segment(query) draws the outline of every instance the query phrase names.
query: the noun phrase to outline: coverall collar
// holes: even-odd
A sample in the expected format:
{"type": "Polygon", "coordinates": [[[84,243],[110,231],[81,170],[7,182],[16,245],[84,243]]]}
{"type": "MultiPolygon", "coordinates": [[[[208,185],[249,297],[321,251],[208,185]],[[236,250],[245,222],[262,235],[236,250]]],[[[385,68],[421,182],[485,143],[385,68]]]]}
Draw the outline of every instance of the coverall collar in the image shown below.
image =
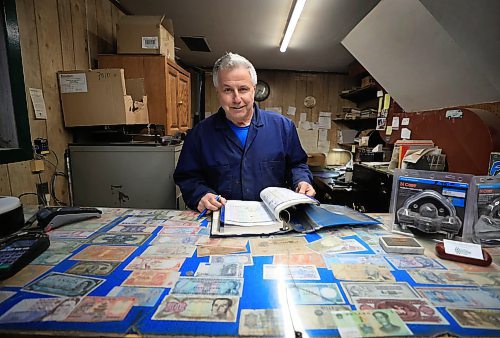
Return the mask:
{"type": "MultiPolygon", "coordinates": [[[[228,128],[226,114],[225,116],[225,112],[222,107],[220,107],[217,113],[217,117],[215,125],[217,129],[226,128],[228,128]]],[[[260,127],[264,124],[263,123],[261,116],[260,111],[257,105],[254,102],[254,111],[251,122],[251,125],[253,125],[256,127],[260,127]]]]}

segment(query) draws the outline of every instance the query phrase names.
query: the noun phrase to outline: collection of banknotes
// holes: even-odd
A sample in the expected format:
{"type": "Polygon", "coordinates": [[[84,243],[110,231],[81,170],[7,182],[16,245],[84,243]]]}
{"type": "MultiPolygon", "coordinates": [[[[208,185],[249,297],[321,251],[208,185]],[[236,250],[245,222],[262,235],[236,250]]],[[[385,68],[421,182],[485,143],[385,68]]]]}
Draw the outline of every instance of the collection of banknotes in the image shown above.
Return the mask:
{"type": "MultiPolygon", "coordinates": [[[[16,275],[0,283],[0,330],[3,324],[49,321],[94,323],[124,320],[134,306],[147,307],[151,321],[186,321],[238,323],[238,333],[242,335],[283,335],[291,331],[337,329],[341,336],[355,336],[366,337],[412,335],[412,328],[422,325],[441,325],[441,332],[454,323],[465,329],[500,330],[500,273],[496,264],[485,268],[439,260],[430,249],[423,255],[388,255],[380,248],[378,238],[390,234],[380,226],[344,227],[306,236],[298,235],[267,237],[209,238],[208,230],[192,211],[103,209],[103,217],[62,227],[49,233],[51,244],[49,249],[16,275]]],[[[500,251],[491,250],[492,255],[499,255],[500,251]]]]}

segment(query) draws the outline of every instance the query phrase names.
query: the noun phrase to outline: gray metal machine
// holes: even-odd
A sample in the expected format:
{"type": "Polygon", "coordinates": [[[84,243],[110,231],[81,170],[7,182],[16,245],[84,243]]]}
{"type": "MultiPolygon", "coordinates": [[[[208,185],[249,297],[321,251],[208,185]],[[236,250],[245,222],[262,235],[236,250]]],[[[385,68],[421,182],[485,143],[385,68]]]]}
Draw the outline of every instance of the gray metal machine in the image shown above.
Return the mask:
{"type": "Polygon", "coordinates": [[[170,146],[163,146],[151,143],[142,143],[132,144],[91,145],[85,145],[73,144],[69,146],[70,156],[71,185],[74,205],[81,206],[108,207],[151,208],[159,209],[163,208],[172,209],[177,209],[179,205],[177,200],[180,196],[173,179],[173,174],[182,145],[170,146]]]}

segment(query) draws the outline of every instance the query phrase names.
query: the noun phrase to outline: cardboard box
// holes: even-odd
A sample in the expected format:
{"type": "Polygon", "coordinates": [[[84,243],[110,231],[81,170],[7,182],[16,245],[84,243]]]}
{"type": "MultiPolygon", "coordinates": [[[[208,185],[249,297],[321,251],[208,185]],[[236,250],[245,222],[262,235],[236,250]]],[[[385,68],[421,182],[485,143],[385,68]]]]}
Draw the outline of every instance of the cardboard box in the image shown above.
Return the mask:
{"type": "Polygon", "coordinates": [[[161,16],[138,16],[131,15],[127,16],[122,16],[118,22],[117,27],[117,54],[160,54],[166,56],[171,60],[175,60],[175,49],[173,27],[172,21],[161,16]]]}
{"type": "Polygon", "coordinates": [[[144,92],[143,79],[136,79],[124,80],[124,69],[97,69],[93,70],[82,70],[58,72],[58,77],[65,127],[109,125],[148,124],[147,97],[144,92]],[[126,82],[130,84],[131,89],[127,90],[126,82]]]}

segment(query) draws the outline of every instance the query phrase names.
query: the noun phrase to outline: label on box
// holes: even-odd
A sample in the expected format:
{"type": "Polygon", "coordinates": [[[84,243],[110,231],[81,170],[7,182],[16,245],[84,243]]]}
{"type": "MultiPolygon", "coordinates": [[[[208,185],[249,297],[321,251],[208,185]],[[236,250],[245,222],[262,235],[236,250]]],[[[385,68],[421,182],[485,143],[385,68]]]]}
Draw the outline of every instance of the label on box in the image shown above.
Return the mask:
{"type": "Polygon", "coordinates": [[[145,49],[158,49],[159,47],[159,40],[157,36],[153,36],[155,37],[142,37],[142,48],[145,49]]]}
{"type": "Polygon", "coordinates": [[[472,258],[481,260],[484,259],[481,247],[481,245],[471,243],[461,242],[444,239],[443,241],[444,245],[445,253],[449,254],[454,255],[472,258]]]}
{"type": "Polygon", "coordinates": [[[61,93],[71,93],[88,92],[87,86],[86,75],[85,73],[75,73],[71,74],[59,74],[59,81],[60,89],[61,93]]]}

